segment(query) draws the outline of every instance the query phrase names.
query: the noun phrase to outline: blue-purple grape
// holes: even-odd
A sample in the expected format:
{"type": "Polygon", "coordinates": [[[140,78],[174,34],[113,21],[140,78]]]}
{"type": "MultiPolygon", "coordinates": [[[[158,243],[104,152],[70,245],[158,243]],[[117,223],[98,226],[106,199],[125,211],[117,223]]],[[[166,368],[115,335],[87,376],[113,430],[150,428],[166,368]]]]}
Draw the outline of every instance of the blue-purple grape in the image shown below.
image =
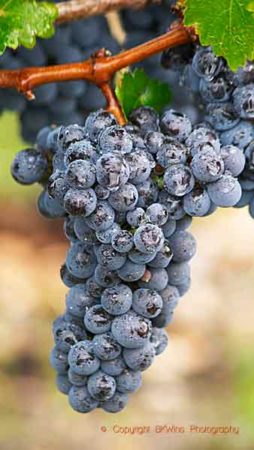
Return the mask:
{"type": "Polygon", "coordinates": [[[98,240],[100,242],[104,244],[110,244],[112,241],[113,237],[117,232],[121,231],[120,225],[117,224],[119,223],[113,223],[113,225],[109,228],[106,230],[100,231],[96,231],[96,237],[98,240]]]}
{"type": "Polygon", "coordinates": [[[68,359],[69,365],[72,370],[79,375],[85,376],[90,375],[98,370],[100,363],[99,359],[95,355],[93,350],[93,346],[91,341],[85,340],[79,342],[72,347],[68,355],[68,359]]]}
{"type": "Polygon", "coordinates": [[[97,143],[98,141],[99,136],[102,131],[103,130],[110,126],[117,125],[115,117],[111,114],[103,110],[99,110],[89,114],[89,115],[86,120],[84,129],[87,134],[88,134],[89,138],[92,142],[97,143]]]}
{"type": "Polygon", "coordinates": [[[109,361],[107,360],[112,360],[116,358],[120,355],[121,351],[121,347],[120,345],[114,338],[110,332],[99,334],[98,334],[94,336],[93,341],[92,340],[94,353],[100,360],[109,361]]]}
{"type": "Polygon", "coordinates": [[[105,289],[102,295],[101,299],[101,303],[103,307],[109,314],[114,315],[120,315],[125,313],[131,308],[132,302],[132,291],[127,285],[121,284],[116,285],[118,286],[105,289]]]}
{"type": "Polygon", "coordinates": [[[86,291],[86,285],[84,284],[80,284],[71,288],[66,297],[66,303],[67,311],[68,311],[73,315],[78,317],[83,318],[88,308],[91,306],[95,303],[95,299],[86,291]]]}
{"type": "Polygon", "coordinates": [[[168,276],[166,270],[162,268],[156,269],[158,268],[149,268],[149,271],[150,275],[148,280],[140,281],[139,280],[139,285],[141,288],[145,288],[154,290],[159,291],[163,290],[166,286],[168,282],[168,276]]]}
{"type": "Polygon", "coordinates": [[[117,392],[115,392],[115,394],[109,400],[102,402],[101,406],[104,411],[112,413],[117,413],[124,409],[128,402],[128,395],[123,393],[117,392]]]}
{"type": "Polygon", "coordinates": [[[93,306],[88,309],[85,315],[84,320],[85,326],[87,330],[94,334],[106,333],[110,330],[113,317],[99,304],[93,306]]]}
{"type": "Polygon", "coordinates": [[[97,259],[101,266],[114,271],[119,269],[125,264],[126,260],[126,255],[122,253],[117,252],[110,244],[103,244],[99,247],[97,255],[97,259]]]}
{"type": "Polygon", "coordinates": [[[241,186],[237,179],[233,177],[230,173],[225,173],[218,181],[214,183],[210,183],[208,186],[208,193],[211,199],[216,206],[225,207],[229,207],[233,206],[240,200],[242,192],[241,186]]]}
{"type": "Polygon", "coordinates": [[[59,391],[64,394],[67,396],[72,386],[69,380],[67,375],[63,374],[58,374],[56,378],[56,385],[59,391]]]}
{"type": "Polygon", "coordinates": [[[168,213],[167,208],[159,203],[154,203],[147,208],[146,213],[147,218],[149,222],[160,227],[164,225],[167,221],[168,217],[168,213]]]}
{"type": "Polygon", "coordinates": [[[212,80],[219,72],[222,67],[223,63],[222,58],[217,57],[213,52],[210,47],[200,47],[195,53],[192,62],[192,67],[198,76],[207,80],[212,80]]]}
{"type": "Polygon", "coordinates": [[[104,401],[108,400],[113,397],[114,394],[116,389],[116,383],[115,378],[108,375],[103,372],[104,371],[99,370],[99,371],[92,375],[88,378],[87,389],[89,393],[92,397],[93,398],[99,401],[104,401]]]}
{"type": "Polygon", "coordinates": [[[127,183],[130,176],[130,170],[129,166],[126,161],[121,154],[117,153],[107,153],[99,158],[96,164],[97,178],[99,184],[111,191],[118,191],[119,187],[127,183]]]}
{"type": "Polygon", "coordinates": [[[133,242],[133,235],[128,231],[119,229],[114,232],[112,236],[111,244],[114,249],[118,252],[122,253],[126,253],[130,252],[133,247],[134,243],[133,242]]]}
{"type": "Polygon", "coordinates": [[[127,260],[123,266],[117,272],[119,277],[122,280],[126,282],[133,282],[138,280],[142,278],[145,272],[146,268],[147,267],[143,264],[139,263],[135,263],[130,260],[127,259],[127,260]]]}
{"type": "Polygon", "coordinates": [[[114,337],[117,341],[121,345],[126,348],[139,348],[144,346],[149,339],[151,332],[151,324],[150,320],[137,314],[133,311],[130,311],[120,316],[115,317],[112,323],[111,331],[114,337]]]}
{"type": "Polygon", "coordinates": [[[21,184],[28,185],[41,181],[47,169],[47,161],[45,157],[41,153],[35,149],[31,149],[21,150],[16,156],[12,164],[11,168],[11,172],[14,179],[21,184]]]}
{"type": "Polygon", "coordinates": [[[165,188],[168,190],[169,194],[179,197],[185,196],[187,194],[193,189],[195,182],[191,169],[189,167],[182,164],[173,165],[167,169],[164,175],[165,188]]]}
{"type": "Polygon", "coordinates": [[[92,246],[89,246],[85,244],[79,243],[74,243],[68,252],[66,262],[67,268],[71,274],[78,278],[88,278],[93,275],[96,265],[96,261],[92,246]]]}
{"type": "Polygon", "coordinates": [[[67,192],[64,197],[64,207],[67,212],[72,215],[77,216],[81,215],[86,217],[92,214],[96,207],[97,200],[96,196],[94,192],[91,188],[87,189],[76,189],[70,188],[67,192]]]}
{"type": "Polygon", "coordinates": [[[125,185],[119,187],[119,188],[116,192],[112,192],[110,195],[109,200],[110,205],[117,211],[122,212],[126,212],[135,208],[136,204],[137,204],[139,195],[137,190],[135,186],[134,185],[130,183],[126,183],[125,185]]]}
{"type": "Polygon", "coordinates": [[[156,157],[157,161],[161,167],[166,168],[170,167],[171,165],[178,164],[185,164],[189,155],[189,150],[187,146],[175,139],[168,137],[166,137],[158,150],[156,157]]]}
{"type": "Polygon", "coordinates": [[[173,252],[173,261],[178,262],[183,262],[188,261],[195,255],[196,251],[196,242],[194,238],[189,232],[185,231],[176,231],[169,239],[170,244],[173,252]]]}
{"type": "Polygon", "coordinates": [[[154,290],[142,288],[134,291],[133,298],[132,307],[134,311],[144,317],[151,319],[157,316],[161,311],[163,303],[161,296],[154,290]]]}
{"type": "Polygon", "coordinates": [[[221,177],[224,171],[224,163],[222,157],[213,150],[204,150],[195,154],[192,160],[191,164],[191,168],[193,173],[197,180],[202,182],[209,183],[216,181],[221,177]]]}
{"type": "Polygon", "coordinates": [[[137,249],[141,252],[147,254],[154,253],[155,251],[159,251],[162,247],[164,242],[164,238],[162,230],[156,225],[150,224],[149,223],[140,226],[136,231],[134,235],[134,243],[137,249]]]}
{"type": "Polygon", "coordinates": [[[64,152],[70,145],[83,140],[85,137],[85,132],[84,128],[76,124],[73,125],[65,126],[60,127],[59,132],[58,130],[57,144],[64,152]]]}
{"type": "Polygon", "coordinates": [[[69,393],[69,402],[72,408],[76,411],[82,413],[86,413],[90,412],[96,408],[97,408],[99,404],[98,400],[97,400],[90,395],[86,386],[72,386],[69,393]]]}
{"type": "Polygon", "coordinates": [[[178,112],[174,110],[170,109],[165,112],[162,116],[160,120],[160,125],[163,132],[168,135],[179,140],[180,142],[184,142],[190,133],[192,129],[191,121],[189,119],[186,115],[178,112]]]}
{"type": "Polygon", "coordinates": [[[86,222],[89,227],[95,231],[104,231],[111,227],[114,223],[115,215],[113,208],[105,201],[99,201],[101,202],[97,202],[97,205],[94,211],[87,217],[86,222]]]}
{"type": "Polygon", "coordinates": [[[86,386],[87,382],[87,377],[86,375],[82,375],[75,373],[70,367],[68,371],[68,376],[69,382],[73,385],[81,387],[82,386],[86,386]]]}
{"type": "Polygon", "coordinates": [[[135,371],[143,371],[149,368],[152,364],[154,360],[155,356],[155,349],[153,345],[149,342],[143,347],[139,349],[124,349],[123,352],[123,357],[125,362],[128,367],[129,368],[135,371]]]}
{"type": "Polygon", "coordinates": [[[131,137],[126,130],[122,127],[118,125],[113,125],[115,126],[107,127],[99,136],[99,145],[101,153],[105,153],[118,151],[123,154],[127,154],[131,152],[133,148],[133,141],[131,137]]]}
{"type": "Polygon", "coordinates": [[[184,197],[183,206],[184,209],[187,214],[191,216],[196,216],[201,217],[206,215],[209,210],[211,205],[211,201],[209,196],[206,190],[200,187],[196,187],[188,194],[184,197]]]}
{"type": "Polygon", "coordinates": [[[125,369],[120,375],[116,377],[117,390],[120,392],[125,394],[128,393],[136,392],[141,386],[142,382],[142,376],[141,371],[134,371],[130,369],[125,369]]]}
{"type": "Polygon", "coordinates": [[[66,374],[68,370],[69,366],[68,361],[68,354],[54,347],[50,355],[50,363],[52,367],[52,368],[56,370],[58,374],[66,374]]]}
{"type": "Polygon", "coordinates": [[[221,149],[221,155],[224,162],[225,171],[226,170],[230,171],[233,176],[235,177],[239,175],[243,172],[245,165],[246,160],[243,151],[239,148],[235,146],[231,145],[226,145],[228,146],[223,146],[221,149]]]}
{"type": "Polygon", "coordinates": [[[232,96],[235,110],[239,117],[243,118],[244,119],[253,119],[254,117],[254,84],[252,83],[244,86],[240,86],[235,89],[232,96]]]}
{"type": "Polygon", "coordinates": [[[161,354],[166,348],[168,344],[168,336],[165,330],[159,328],[153,327],[152,333],[150,339],[150,341],[154,348],[156,356],[161,354]]]}
{"type": "Polygon", "coordinates": [[[111,360],[102,360],[101,363],[101,369],[106,373],[109,375],[114,376],[120,375],[126,367],[126,365],[121,355],[111,360]]]}
{"type": "Polygon", "coordinates": [[[66,182],[71,188],[76,189],[83,189],[90,188],[94,184],[96,179],[95,175],[96,171],[95,166],[88,161],[84,160],[75,160],[69,164],[66,173],[65,178],[66,182]]]}
{"type": "Polygon", "coordinates": [[[201,151],[208,150],[213,150],[217,153],[221,152],[220,151],[220,141],[217,134],[214,130],[207,126],[202,125],[201,127],[195,128],[192,132],[188,137],[185,143],[189,149],[192,156],[201,151]]]}

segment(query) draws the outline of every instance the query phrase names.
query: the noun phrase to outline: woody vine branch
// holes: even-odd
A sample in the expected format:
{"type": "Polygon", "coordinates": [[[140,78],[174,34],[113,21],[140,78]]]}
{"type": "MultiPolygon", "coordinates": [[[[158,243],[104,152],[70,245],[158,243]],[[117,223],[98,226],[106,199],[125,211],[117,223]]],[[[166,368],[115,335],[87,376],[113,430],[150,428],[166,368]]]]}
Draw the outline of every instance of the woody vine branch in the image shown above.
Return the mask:
{"type": "Polygon", "coordinates": [[[28,99],[34,99],[33,89],[41,85],[49,83],[76,80],[86,80],[95,84],[102,90],[107,102],[108,110],[115,114],[120,123],[123,123],[123,114],[111,87],[112,78],[117,71],[132,65],[166,49],[187,43],[194,39],[194,35],[193,30],[185,27],[180,23],[173,25],[170,31],[152,40],[113,56],[109,55],[105,49],[99,51],[88,59],[82,62],[42,67],[31,67],[14,70],[0,70],[0,88],[13,88],[26,95],[28,99]]]}

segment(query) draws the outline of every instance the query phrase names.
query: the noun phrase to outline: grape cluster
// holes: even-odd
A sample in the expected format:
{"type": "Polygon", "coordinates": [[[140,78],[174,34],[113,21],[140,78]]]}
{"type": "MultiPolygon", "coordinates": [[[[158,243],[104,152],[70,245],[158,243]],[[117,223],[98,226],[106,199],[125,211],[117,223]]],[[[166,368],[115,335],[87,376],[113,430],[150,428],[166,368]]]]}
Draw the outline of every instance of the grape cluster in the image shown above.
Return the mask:
{"type": "MultiPolygon", "coordinates": [[[[144,9],[137,10],[133,14],[133,10],[125,9],[120,13],[123,27],[126,32],[126,36],[124,44],[125,48],[130,48],[157,37],[166,32],[166,31],[174,20],[176,20],[176,16],[171,11],[171,7],[174,1],[170,0],[163,0],[160,5],[149,5],[144,9]]],[[[159,63],[160,59],[160,55],[154,55],[136,66],[141,66],[150,76],[161,79],[161,80],[166,79],[165,73],[159,63]]]]}
{"type": "Polygon", "coordinates": [[[230,165],[229,170],[235,175],[240,175],[239,180],[242,190],[241,198],[235,207],[249,206],[250,215],[254,218],[254,128],[253,124],[254,112],[254,66],[252,62],[248,62],[245,67],[238,69],[235,73],[231,71],[222,57],[217,57],[210,48],[200,46],[196,48],[192,46],[182,46],[172,50],[166,51],[162,58],[162,64],[181,72],[181,77],[183,81],[196,96],[196,101],[204,110],[204,121],[207,127],[213,127],[218,134],[225,150],[226,165],[230,165]]]}
{"type": "Polygon", "coordinates": [[[201,124],[193,128],[188,117],[173,110],[166,110],[161,117],[151,107],[140,107],[131,113],[129,123],[122,127],[110,113],[100,110],[90,114],[83,127],[76,124],[57,128],[46,127],[39,132],[35,147],[18,153],[12,165],[12,176],[22,184],[40,183],[44,188],[38,200],[39,212],[49,218],[64,217],[64,232],[71,244],[65,262],[61,269],[61,278],[69,290],[66,299],[66,310],[53,324],[55,346],[51,355],[51,363],[57,374],[57,385],[60,391],[68,395],[71,406],[79,412],[88,412],[99,406],[110,412],[118,412],[126,405],[129,393],[136,391],[141,385],[142,373],[167,346],[167,335],[163,329],[171,322],[174,309],[190,286],[190,261],[196,250],[196,243],[188,229],[193,216],[204,216],[212,213],[217,206],[231,206],[238,202],[241,195],[241,187],[237,179],[240,169],[239,162],[231,147],[222,147],[215,131],[201,124]]]}

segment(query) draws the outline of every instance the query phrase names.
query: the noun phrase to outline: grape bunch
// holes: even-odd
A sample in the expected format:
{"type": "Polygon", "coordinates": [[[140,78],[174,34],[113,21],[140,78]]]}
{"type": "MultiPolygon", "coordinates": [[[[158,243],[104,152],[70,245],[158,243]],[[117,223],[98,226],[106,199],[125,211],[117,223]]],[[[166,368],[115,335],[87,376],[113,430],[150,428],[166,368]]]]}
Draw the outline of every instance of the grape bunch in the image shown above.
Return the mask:
{"type": "Polygon", "coordinates": [[[254,112],[254,66],[252,62],[248,62],[245,67],[238,69],[235,73],[231,71],[222,57],[217,57],[209,47],[192,47],[191,51],[189,46],[182,46],[173,50],[169,50],[164,53],[162,59],[162,64],[181,73],[182,82],[195,94],[197,103],[204,109],[204,121],[207,127],[211,127],[216,130],[224,147],[228,149],[228,157],[232,160],[236,158],[236,148],[242,152],[241,159],[245,162],[245,166],[238,179],[242,189],[242,195],[235,207],[241,207],[249,205],[249,212],[254,218],[254,128],[253,124],[254,112]]]}
{"type": "Polygon", "coordinates": [[[141,387],[142,373],[166,347],[168,339],[164,329],[172,320],[174,309],[190,286],[190,261],[196,250],[196,241],[188,230],[193,216],[204,216],[212,213],[217,206],[227,207],[235,205],[241,197],[241,187],[237,178],[244,166],[240,149],[223,147],[215,131],[203,124],[193,127],[188,117],[171,109],[167,110],[160,116],[151,107],[141,107],[131,112],[127,125],[119,127],[114,116],[101,109],[87,116],[84,128],[76,124],[57,128],[45,127],[38,133],[35,147],[18,152],[12,164],[12,175],[21,184],[40,183],[44,188],[38,199],[38,210],[47,218],[64,217],[64,233],[71,244],[61,271],[61,278],[69,290],[66,299],[66,311],[52,324],[55,346],[51,355],[51,365],[57,371],[57,388],[69,397],[70,404],[74,410],[85,413],[99,407],[109,412],[118,412],[127,405],[128,395],[141,387]]]}
{"type": "MultiPolygon", "coordinates": [[[[144,9],[137,10],[133,14],[133,10],[125,9],[120,13],[123,27],[126,33],[126,37],[124,43],[124,48],[131,48],[159,36],[165,32],[176,18],[176,17],[171,11],[172,6],[175,2],[171,0],[163,0],[160,5],[149,5],[144,9]]],[[[136,65],[142,67],[152,77],[168,80],[168,76],[160,66],[160,55],[157,54],[136,65]]]]}

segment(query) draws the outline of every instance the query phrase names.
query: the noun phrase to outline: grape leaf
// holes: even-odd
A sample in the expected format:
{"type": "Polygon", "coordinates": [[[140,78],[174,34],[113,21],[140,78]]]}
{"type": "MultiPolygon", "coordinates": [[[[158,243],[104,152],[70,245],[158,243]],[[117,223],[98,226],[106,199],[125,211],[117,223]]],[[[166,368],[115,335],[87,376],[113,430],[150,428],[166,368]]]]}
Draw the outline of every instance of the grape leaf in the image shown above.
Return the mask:
{"type": "Polygon", "coordinates": [[[141,106],[150,106],[159,111],[170,102],[171,94],[169,87],[167,83],[163,83],[155,79],[150,79],[143,70],[137,69],[132,72],[125,72],[116,87],[116,93],[126,117],[135,109],[141,106]]]}
{"type": "Polygon", "coordinates": [[[20,44],[30,49],[35,45],[36,37],[47,38],[51,36],[54,32],[53,23],[57,17],[58,11],[54,3],[40,2],[33,0],[0,0],[0,54],[2,54],[7,46],[16,49],[20,44]]]}
{"type": "Polygon", "coordinates": [[[250,6],[250,0],[185,0],[185,16],[184,23],[188,26],[194,26],[197,33],[199,35],[201,44],[207,46],[211,46],[214,52],[219,56],[223,56],[227,61],[232,70],[236,70],[239,67],[244,65],[246,61],[254,58],[254,21],[250,6]]]}

